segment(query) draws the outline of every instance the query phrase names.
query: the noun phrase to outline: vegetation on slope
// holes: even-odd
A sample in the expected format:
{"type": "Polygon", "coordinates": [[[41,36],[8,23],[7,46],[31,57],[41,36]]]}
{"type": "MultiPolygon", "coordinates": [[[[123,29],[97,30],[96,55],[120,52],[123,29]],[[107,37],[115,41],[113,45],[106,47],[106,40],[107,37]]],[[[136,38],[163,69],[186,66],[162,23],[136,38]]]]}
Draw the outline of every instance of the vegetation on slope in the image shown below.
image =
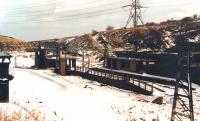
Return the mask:
{"type": "Polygon", "coordinates": [[[194,16],[195,17],[186,17],[180,20],[169,20],[159,23],[148,23],[144,25],[141,25],[135,28],[124,28],[116,29],[112,26],[108,26],[106,30],[98,32],[99,31],[94,30],[90,33],[78,36],[72,37],[67,37],[59,39],[53,39],[40,41],[36,41],[37,45],[52,46],[50,47],[62,45],[63,46],[67,45],[68,50],[73,53],[76,52],[81,49],[88,50],[95,49],[100,50],[104,49],[104,42],[105,40],[108,44],[108,48],[113,51],[118,50],[130,50],[138,52],[143,51],[165,51],[175,46],[180,46],[185,45],[192,42],[195,43],[199,43],[200,41],[200,20],[199,18],[194,16]],[[100,39],[98,39],[102,37],[104,38],[104,40],[100,39]]]}
{"type": "Polygon", "coordinates": [[[25,49],[33,46],[33,45],[22,40],[19,40],[11,37],[3,36],[0,35],[0,49],[7,51],[12,51],[21,50],[25,50],[25,49]]]}

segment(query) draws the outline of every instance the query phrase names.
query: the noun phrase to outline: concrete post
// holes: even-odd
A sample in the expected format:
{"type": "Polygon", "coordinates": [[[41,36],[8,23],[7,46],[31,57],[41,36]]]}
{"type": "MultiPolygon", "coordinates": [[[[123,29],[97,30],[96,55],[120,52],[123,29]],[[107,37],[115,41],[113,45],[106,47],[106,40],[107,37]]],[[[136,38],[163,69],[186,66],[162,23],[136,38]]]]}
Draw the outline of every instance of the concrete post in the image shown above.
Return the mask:
{"type": "Polygon", "coordinates": [[[67,75],[66,74],[66,64],[65,66],[66,63],[65,62],[66,60],[62,58],[60,58],[60,74],[63,76],[67,75]]]}

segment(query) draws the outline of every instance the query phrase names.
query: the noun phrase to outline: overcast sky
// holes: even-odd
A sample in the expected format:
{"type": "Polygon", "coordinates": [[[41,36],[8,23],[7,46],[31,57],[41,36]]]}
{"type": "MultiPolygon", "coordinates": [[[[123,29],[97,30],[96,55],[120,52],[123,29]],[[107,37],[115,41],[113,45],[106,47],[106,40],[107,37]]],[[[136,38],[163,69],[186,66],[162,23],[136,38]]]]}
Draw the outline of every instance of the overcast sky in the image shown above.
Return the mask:
{"type": "MultiPolygon", "coordinates": [[[[128,18],[129,8],[121,8],[125,5],[130,4],[131,0],[0,0],[0,35],[4,35],[14,37],[19,39],[28,40],[39,40],[53,38],[57,38],[69,36],[78,35],[90,32],[92,30],[103,30],[109,25],[114,26],[117,28],[124,27],[128,18]]],[[[158,22],[173,18],[178,19],[187,16],[191,16],[194,14],[200,14],[200,0],[141,0],[141,4],[147,8],[142,9],[143,17],[144,22],[158,22]]]]}

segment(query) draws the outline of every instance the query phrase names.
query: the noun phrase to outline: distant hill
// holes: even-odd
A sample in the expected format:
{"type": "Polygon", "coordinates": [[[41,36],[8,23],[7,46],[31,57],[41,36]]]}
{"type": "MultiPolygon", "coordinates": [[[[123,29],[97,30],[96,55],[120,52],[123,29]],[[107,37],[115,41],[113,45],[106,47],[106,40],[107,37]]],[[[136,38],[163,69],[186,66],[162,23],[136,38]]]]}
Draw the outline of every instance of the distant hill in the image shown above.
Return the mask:
{"type": "Polygon", "coordinates": [[[0,35],[0,49],[7,51],[13,51],[24,50],[29,47],[31,47],[33,46],[25,41],[13,38],[14,37],[11,37],[0,35]]]}
{"type": "Polygon", "coordinates": [[[200,43],[200,18],[194,17],[185,17],[185,18],[178,20],[169,20],[159,23],[148,23],[144,25],[141,25],[135,28],[131,27],[132,28],[123,28],[115,29],[113,28],[108,30],[102,31],[97,32],[99,31],[94,30],[91,32],[83,35],[71,37],[68,37],[52,39],[39,41],[36,41],[35,44],[40,44],[44,46],[47,46],[52,45],[50,46],[59,45],[57,44],[58,42],[61,46],[66,45],[73,50],[85,49],[86,50],[91,49],[91,47],[94,47],[94,43],[97,50],[98,49],[102,50],[104,46],[104,42],[106,41],[108,45],[109,50],[111,51],[130,50],[139,52],[146,51],[165,51],[168,49],[178,45],[179,46],[185,45],[188,43],[200,43]],[[104,39],[101,38],[103,37],[104,39]],[[83,47],[84,44],[84,49],[83,47]]]}

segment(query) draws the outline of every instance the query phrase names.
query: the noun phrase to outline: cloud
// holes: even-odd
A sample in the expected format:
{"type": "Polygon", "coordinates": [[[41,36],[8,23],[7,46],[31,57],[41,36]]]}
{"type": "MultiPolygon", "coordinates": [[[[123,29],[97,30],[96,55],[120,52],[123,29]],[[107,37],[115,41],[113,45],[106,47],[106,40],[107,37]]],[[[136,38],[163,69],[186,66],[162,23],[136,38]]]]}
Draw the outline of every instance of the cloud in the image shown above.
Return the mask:
{"type": "MultiPolygon", "coordinates": [[[[93,29],[100,30],[104,30],[108,24],[117,27],[121,27],[125,26],[126,21],[128,17],[129,12],[126,10],[130,10],[128,8],[124,9],[121,8],[122,5],[128,4],[131,0],[66,0],[36,0],[32,1],[24,0],[0,0],[0,33],[6,35],[27,40],[37,40],[49,38],[60,37],[75,35],[81,34],[89,32],[93,29]],[[98,12],[99,10],[103,10],[113,8],[114,10],[107,11],[103,12],[98,12]]],[[[153,21],[158,22],[169,19],[174,18],[180,18],[186,16],[200,13],[200,8],[197,6],[200,4],[200,0],[151,0],[141,0],[142,5],[148,6],[143,14],[144,22],[151,22],[153,21]]]]}

